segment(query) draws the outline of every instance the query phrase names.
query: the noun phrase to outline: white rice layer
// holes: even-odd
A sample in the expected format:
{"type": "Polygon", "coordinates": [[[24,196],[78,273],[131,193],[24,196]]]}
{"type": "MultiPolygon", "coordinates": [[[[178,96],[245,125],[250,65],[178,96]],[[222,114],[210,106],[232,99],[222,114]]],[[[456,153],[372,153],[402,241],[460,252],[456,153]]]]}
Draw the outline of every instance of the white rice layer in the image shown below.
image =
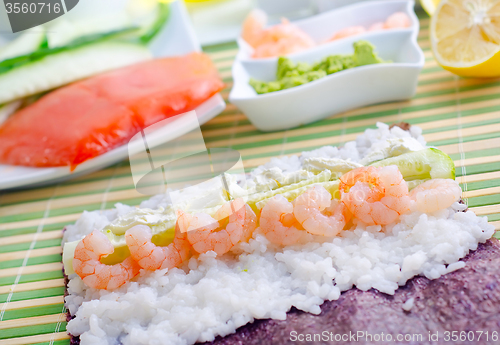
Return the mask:
{"type": "MultiPolygon", "coordinates": [[[[320,305],[326,300],[337,300],[342,292],[355,286],[363,291],[372,288],[391,295],[409,279],[420,274],[432,279],[465,266],[459,260],[493,235],[494,227],[488,224],[486,217],[478,217],[472,212],[456,212],[464,207],[457,202],[448,209],[431,214],[414,213],[402,216],[398,223],[383,227],[358,225],[353,229],[342,232],[339,237],[322,242],[322,238],[305,245],[277,248],[256,232],[249,243],[241,243],[229,254],[216,258],[216,254],[211,252],[192,258],[180,269],[151,272],[144,271],[133,281],[114,291],[89,289],[76,274],[70,277],[66,306],[75,318],[67,324],[67,331],[81,338],[81,344],[192,344],[198,341],[206,341],[235,332],[237,328],[256,319],[266,318],[283,319],[292,306],[314,314],[320,313],[320,305]]],[[[96,229],[100,229],[117,217],[131,211],[131,207],[118,204],[116,209],[104,212],[85,212],[74,226],[68,226],[64,241],[76,240],[96,229]]],[[[361,160],[371,147],[392,134],[387,127],[365,133],[358,141],[363,145],[349,144],[361,160]]],[[[300,158],[273,160],[275,166],[279,165],[292,171],[300,169],[300,158]]],[[[158,196],[140,205],[151,208],[161,206],[166,202],[164,197],[158,196]]],[[[328,147],[308,153],[312,155],[329,152],[328,156],[342,158],[339,150],[335,153],[328,147]]]]}
{"type": "Polygon", "coordinates": [[[81,335],[81,344],[115,344],[119,341],[124,344],[192,344],[198,341],[211,341],[218,335],[224,336],[233,332],[239,327],[256,319],[266,318],[285,319],[286,313],[292,306],[316,314],[320,313],[320,305],[326,300],[338,299],[341,291],[349,290],[353,285],[362,290],[373,288],[392,295],[397,288],[415,275],[422,274],[431,279],[463,267],[465,263],[457,261],[494,234],[493,227],[470,211],[457,213],[451,208],[432,215],[417,213],[402,216],[400,223],[384,228],[377,226],[366,227],[359,225],[355,230],[345,231],[331,242],[316,243],[279,249],[272,246],[264,237],[257,235],[247,244],[239,246],[244,252],[235,260],[231,257],[219,258],[212,252],[189,259],[189,270],[174,269],[170,271],[142,272],[138,279],[112,292],[87,288],[78,276],[71,277],[65,304],[75,319],[69,322],[67,329],[72,335],[81,335]]]}

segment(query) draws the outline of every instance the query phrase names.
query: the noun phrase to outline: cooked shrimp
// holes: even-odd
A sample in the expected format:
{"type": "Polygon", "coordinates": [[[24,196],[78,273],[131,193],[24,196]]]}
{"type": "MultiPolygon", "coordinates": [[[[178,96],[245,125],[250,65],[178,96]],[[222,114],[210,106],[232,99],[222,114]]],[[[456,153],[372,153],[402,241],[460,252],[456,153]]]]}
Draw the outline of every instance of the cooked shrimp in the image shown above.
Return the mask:
{"type": "Polygon", "coordinates": [[[268,19],[266,15],[262,10],[253,10],[247,17],[244,22],[241,37],[255,49],[253,56],[255,58],[261,58],[285,55],[315,46],[313,39],[306,33],[286,19],[282,19],[282,22],[267,29],[263,29],[268,19]]]}
{"type": "Polygon", "coordinates": [[[261,58],[279,56],[285,55],[313,47],[315,44],[311,37],[299,28],[291,23],[286,19],[282,19],[282,23],[274,26],[264,31],[253,55],[254,58],[261,58]]]}
{"type": "Polygon", "coordinates": [[[152,235],[151,228],[146,225],[137,225],[127,230],[125,234],[126,242],[132,257],[142,268],[149,270],[153,270],[176,267],[189,258],[191,251],[191,246],[187,239],[186,234],[180,232],[176,224],[174,239],[167,247],[159,247],[152,243],[152,235]]]}
{"type": "Polygon", "coordinates": [[[244,229],[241,241],[248,242],[252,237],[253,233],[257,227],[257,223],[258,219],[256,215],[249,205],[245,203],[245,222],[243,227],[244,229]]]}
{"type": "Polygon", "coordinates": [[[270,242],[280,245],[290,245],[302,242],[307,239],[307,233],[296,219],[293,213],[293,204],[281,195],[276,195],[270,199],[266,205],[262,208],[260,218],[260,228],[262,232],[270,242]]]}
{"type": "Polygon", "coordinates": [[[267,16],[265,12],[259,9],[254,9],[246,18],[243,24],[242,29],[241,37],[250,45],[255,48],[258,46],[263,34],[265,26],[267,22],[267,16]]]}
{"type": "Polygon", "coordinates": [[[260,45],[256,48],[252,57],[257,58],[261,58],[281,56],[304,50],[309,48],[313,46],[313,45],[308,44],[294,38],[288,38],[282,39],[274,43],[267,43],[260,45]]]}
{"type": "Polygon", "coordinates": [[[296,198],[294,202],[294,207],[293,211],[296,218],[306,231],[312,234],[332,237],[337,235],[344,227],[348,219],[348,214],[345,205],[337,200],[332,198],[331,194],[322,186],[314,186],[296,198]]]}
{"type": "Polygon", "coordinates": [[[383,26],[387,29],[402,28],[409,27],[411,24],[410,17],[409,19],[408,15],[403,12],[397,12],[388,17],[383,26]]]}
{"type": "Polygon", "coordinates": [[[369,27],[368,31],[374,31],[383,30],[385,28],[384,24],[385,26],[384,22],[376,22],[369,27]]]}
{"type": "Polygon", "coordinates": [[[104,289],[111,290],[119,287],[127,282],[139,273],[140,267],[131,257],[127,257],[123,262],[113,265],[106,265],[100,262],[101,258],[114,252],[114,248],[106,235],[101,232],[96,230],[85,237],[79,242],[75,250],[73,264],[73,269],[82,279],[85,284],[92,288],[99,289],[104,289]]]}
{"type": "Polygon", "coordinates": [[[366,29],[362,26],[353,26],[351,27],[347,27],[336,32],[329,40],[330,41],[331,41],[351,36],[360,34],[366,32],[366,29]]]}
{"type": "MultiPolygon", "coordinates": [[[[252,237],[253,233],[257,226],[257,217],[254,212],[249,205],[245,203],[244,205],[245,209],[245,221],[243,227],[243,233],[240,241],[244,241],[246,242],[252,237]]],[[[234,207],[240,207],[242,204],[242,199],[240,199],[235,203],[227,203],[217,210],[214,216],[214,218],[218,221],[220,226],[223,226],[229,222],[229,218],[231,214],[235,212],[234,207]]]]}
{"type": "Polygon", "coordinates": [[[340,177],[340,183],[339,188],[341,192],[341,200],[347,207],[354,217],[370,225],[382,225],[389,224],[397,220],[400,215],[409,211],[411,204],[411,200],[409,196],[408,187],[403,177],[396,166],[389,166],[385,167],[362,167],[352,170],[340,177]]]}
{"type": "Polygon", "coordinates": [[[421,184],[413,189],[410,194],[411,199],[415,201],[415,208],[419,211],[425,213],[431,212],[447,208],[460,199],[462,191],[457,182],[451,179],[432,179],[421,184]]]}
{"type": "Polygon", "coordinates": [[[196,252],[200,253],[204,253],[208,251],[214,251],[219,255],[226,253],[236,244],[240,241],[244,233],[246,208],[243,199],[239,198],[231,202],[225,204],[220,211],[215,214],[216,220],[207,214],[199,213],[191,215],[178,210],[178,223],[181,232],[187,232],[187,238],[196,252]],[[227,226],[225,223],[225,218],[229,213],[227,226]]]}

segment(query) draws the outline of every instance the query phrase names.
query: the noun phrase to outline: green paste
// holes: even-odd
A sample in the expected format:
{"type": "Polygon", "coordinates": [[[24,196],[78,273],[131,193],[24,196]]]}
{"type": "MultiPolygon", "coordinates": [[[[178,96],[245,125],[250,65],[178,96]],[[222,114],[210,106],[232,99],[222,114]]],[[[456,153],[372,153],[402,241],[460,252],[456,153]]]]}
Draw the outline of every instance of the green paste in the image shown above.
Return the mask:
{"type": "Polygon", "coordinates": [[[259,81],[252,78],[249,83],[255,90],[258,94],[262,94],[286,89],[305,84],[324,77],[327,75],[351,68],[366,65],[386,62],[379,58],[374,51],[374,46],[370,43],[366,41],[358,41],[353,44],[354,50],[354,54],[348,55],[331,55],[312,65],[302,62],[294,63],[289,59],[285,57],[278,58],[277,80],[268,82],[259,81]]]}

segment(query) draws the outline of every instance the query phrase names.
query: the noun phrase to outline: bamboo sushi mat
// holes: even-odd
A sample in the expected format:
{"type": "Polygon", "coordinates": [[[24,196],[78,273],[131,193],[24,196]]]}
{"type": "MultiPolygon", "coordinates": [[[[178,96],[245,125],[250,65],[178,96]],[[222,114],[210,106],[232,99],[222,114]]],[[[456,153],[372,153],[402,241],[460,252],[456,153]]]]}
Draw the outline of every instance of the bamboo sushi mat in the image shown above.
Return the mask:
{"type": "MultiPolygon", "coordinates": [[[[228,103],[226,111],[201,127],[208,147],[232,147],[241,153],[247,169],[267,162],[268,157],[295,154],[330,144],[337,145],[352,140],[367,128],[374,128],[377,121],[389,123],[405,121],[420,126],[428,143],[441,149],[454,159],[457,169],[457,179],[461,184],[469,207],[479,215],[486,215],[491,223],[500,231],[500,79],[489,80],[461,79],[438,66],[431,53],[428,35],[429,18],[422,14],[419,43],[425,54],[426,62],[419,79],[417,94],[411,101],[381,104],[358,109],[298,128],[280,132],[266,133],[258,131],[234,105],[228,103]]],[[[66,332],[65,309],[63,303],[64,287],[60,246],[63,227],[76,221],[84,210],[100,210],[111,208],[118,202],[135,206],[147,198],[135,191],[130,173],[129,162],[125,161],[109,168],[71,181],[52,186],[21,191],[0,193],[0,344],[70,344],[66,332]]],[[[204,48],[217,66],[227,86],[222,93],[226,100],[232,84],[230,68],[237,51],[235,43],[204,48]]]]}

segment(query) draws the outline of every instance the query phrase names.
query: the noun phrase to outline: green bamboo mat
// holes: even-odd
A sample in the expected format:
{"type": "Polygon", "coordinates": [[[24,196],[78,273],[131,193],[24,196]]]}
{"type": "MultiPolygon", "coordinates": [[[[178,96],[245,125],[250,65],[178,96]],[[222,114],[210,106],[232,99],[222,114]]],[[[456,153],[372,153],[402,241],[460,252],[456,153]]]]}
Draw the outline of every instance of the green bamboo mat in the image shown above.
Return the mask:
{"type": "MultiPolygon", "coordinates": [[[[479,215],[487,215],[490,221],[500,230],[500,79],[487,80],[461,79],[439,67],[431,54],[428,36],[429,19],[422,15],[419,42],[425,54],[426,64],[420,76],[417,94],[412,100],[371,106],[341,114],[306,126],[281,132],[263,133],[255,129],[244,115],[228,102],[225,112],[201,127],[208,147],[231,147],[240,151],[246,168],[251,168],[266,162],[270,157],[293,154],[330,144],[339,145],[354,138],[367,128],[374,128],[377,121],[389,123],[404,121],[423,127],[425,140],[446,152],[456,161],[458,180],[462,185],[469,207],[479,215]]],[[[146,198],[135,191],[128,163],[123,162],[104,170],[54,186],[0,194],[0,344],[68,344],[63,302],[64,284],[62,277],[61,250],[60,245],[63,227],[74,222],[84,210],[101,210],[112,207],[117,202],[135,206],[146,198]]],[[[206,48],[228,86],[221,92],[226,100],[232,84],[230,68],[237,50],[235,43],[206,48]]]]}

